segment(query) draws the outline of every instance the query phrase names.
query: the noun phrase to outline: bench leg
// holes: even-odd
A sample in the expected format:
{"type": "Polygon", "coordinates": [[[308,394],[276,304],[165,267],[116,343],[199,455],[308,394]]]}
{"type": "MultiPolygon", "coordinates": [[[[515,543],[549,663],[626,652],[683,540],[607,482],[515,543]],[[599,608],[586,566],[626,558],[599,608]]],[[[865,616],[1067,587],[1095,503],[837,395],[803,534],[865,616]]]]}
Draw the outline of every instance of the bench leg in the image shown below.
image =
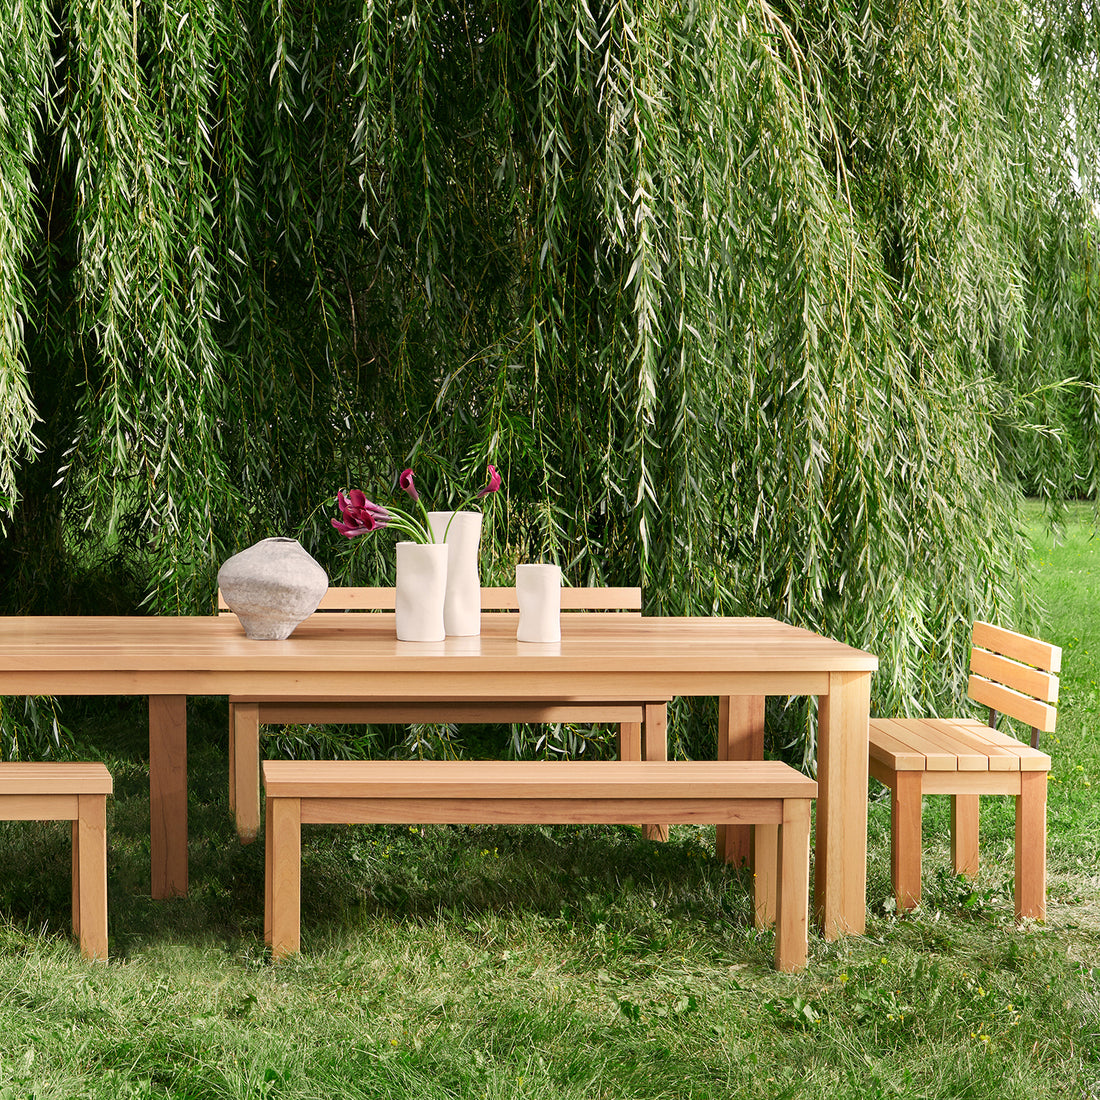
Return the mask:
{"type": "Polygon", "coordinates": [[[300,800],[292,798],[267,799],[265,822],[265,942],[271,947],[273,960],[300,951],[301,814],[300,800]]]}
{"type": "Polygon", "coordinates": [[[979,860],[979,796],[975,794],[960,794],[951,796],[951,834],[953,866],[956,874],[974,878],[978,874],[979,860]]]}
{"type": "Polygon", "coordinates": [[[777,878],[779,851],[779,826],[758,824],[749,827],[752,831],[753,844],[752,857],[753,879],[754,922],[757,928],[768,927],[775,923],[777,910],[777,878]]]}
{"type": "Polygon", "coordinates": [[[1021,791],[1016,801],[1015,857],[1015,909],[1017,919],[1029,918],[1045,920],[1046,858],[1046,826],[1047,772],[1021,772],[1021,791]]]}
{"type": "Polygon", "coordinates": [[[809,843],[810,839],[810,799],[791,799],[783,801],[783,822],[778,831],[778,858],[777,865],[778,895],[776,919],[775,967],[778,971],[787,972],[803,969],[806,965],[808,954],[809,843]]]}
{"type": "Polygon", "coordinates": [[[233,761],[230,768],[234,786],[232,800],[238,837],[243,845],[253,842],[258,837],[260,810],[259,779],[259,704],[239,704],[232,708],[231,719],[233,723],[231,742],[233,761]]]}
{"type": "MultiPolygon", "coordinates": [[[[645,761],[667,761],[667,706],[663,703],[658,704],[645,704],[644,709],[643,751],[645,761]]],[[[667,841],[669,833],[668,825],[663,823],[643,824],[643,834],[646,838],[656,841],[667,841]]]]}
{"type": "Polygon", "coordinates": [[[896,772],[891,790],[892,814],[891,837],[891,858],[892,880],[898,910],[910,910],[919,903],[921,890],[921,826],[922,772],[896,772]]]}
{"type": "MultiPolygon", "coordinates": [[[[766,698],[762,696],[719,697],[719,713],[716,760],[763,760],[764,724],[766,698]]],[[[752,856],[752,826],[738,825],[717,825],[716,830],[716,854],[719,859],[737,866],[750,864],[752,856]]]]}
{"type": "Polygon", "coordinates": [[[73,824],[73,929],[80,942],[81,952],[86,958],[107,960],[106,825],[106,797],[102,795],[79,795],[78,800],[78,818],[73,824]]]}

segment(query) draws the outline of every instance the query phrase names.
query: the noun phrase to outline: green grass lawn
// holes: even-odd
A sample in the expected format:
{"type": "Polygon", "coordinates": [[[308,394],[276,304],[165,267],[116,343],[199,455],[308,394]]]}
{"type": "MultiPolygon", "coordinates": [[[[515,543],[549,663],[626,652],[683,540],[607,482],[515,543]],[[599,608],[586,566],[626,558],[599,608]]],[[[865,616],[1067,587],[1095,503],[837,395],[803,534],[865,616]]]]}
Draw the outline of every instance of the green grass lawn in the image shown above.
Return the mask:
{"type": "Polygon", "coordinates": [[[1037,511],[1029,512],[1045,621],[1036,627],[1065,649],[1059,731],[1043,743],[1054,756],[1049,812],[1050,894],[1048,924],[1017,928],[1012,919],[1012,813],[1008,800],[983,800],[983,872],[973,885],[949,874],[946,799],[926,803],[924,900],[916,914],[900,917],[890,911],[886,801],[876,796],[870,808],[869,933],[829,945],[812,935],[808,971],[787,977],[770,970],[771,936],[752,929],[746,876],[715,863],[707,831],[676,826],[667,845],[652,844],[625,828],[306,827],[303,862],[303,955],[272,967],[263,948],[263,852],[237,844],[226,805],[225,702],[197,700],[190,709],[191,894],[185,899],[154,903],[148,895],[148,805],[144,708],[129,701],[66,714],[84,756],[106,760],[116,779],[109,811],[110,964],[82,962],[68,937],[68,829],[54,824],[0,825],[0,1100],[12,1097],[531,1098],[925,1097],[1100,1098],[1100,610],[1100,543],[1091,539],[1092,510],[1080,510],[1055,542],[1037,511]]]}

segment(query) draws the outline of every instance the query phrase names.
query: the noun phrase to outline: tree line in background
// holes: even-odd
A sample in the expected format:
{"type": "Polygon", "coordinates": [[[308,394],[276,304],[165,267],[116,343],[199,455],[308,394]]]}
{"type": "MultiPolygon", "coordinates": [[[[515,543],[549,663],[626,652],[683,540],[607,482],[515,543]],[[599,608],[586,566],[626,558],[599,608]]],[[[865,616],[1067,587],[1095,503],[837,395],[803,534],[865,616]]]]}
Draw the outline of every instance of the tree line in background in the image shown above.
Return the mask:
{"type": "MultiPolygon", "coordinates": [[[[508,584],[516,560],[557,559],[571,583],[643,584],[646,612],[770,615],[837,636],[880,655],[874,705],[882,713],[956,703],[973,617],[1030,625],[1019,493],[1096,495],[1098,473],[1097,32],[1090,0],[865,2],[450,0],[9,0],[0,27],[0,562],[4,612],[209,612],[219,561],[263,536],[293,534],[343,584],[392,580],[392,538],[344,546],[328,524],[337,488],[361,487],[384,502],[405,465],[439,508],[498,466],[507,486],[484,531],[483,578],[508,584]]],[[[794,705],[776,728],[812,748],[813,713],[794,705]]],[[[680,747],[692,752],[707,726],[680,713],[680,747]]]]}

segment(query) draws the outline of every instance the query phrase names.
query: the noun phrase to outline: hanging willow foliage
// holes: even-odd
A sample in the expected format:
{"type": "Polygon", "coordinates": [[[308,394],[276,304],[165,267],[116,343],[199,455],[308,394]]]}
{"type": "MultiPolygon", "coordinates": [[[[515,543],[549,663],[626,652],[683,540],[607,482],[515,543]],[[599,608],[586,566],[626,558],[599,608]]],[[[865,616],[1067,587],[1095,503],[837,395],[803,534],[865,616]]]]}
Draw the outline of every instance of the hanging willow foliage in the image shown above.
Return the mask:
{"type": "MultiPolygon", "coordinates": [[[[0,31],[0,485],[8,607],[210,609],[217,562],[260,536],[296,533],[337,580],[381,581],[391,574],[389,542],[339,547],[327,522],[335,489],[356,484],[384,498],[398,469],[413,464],[423,491],[442,507],[494,463],[506,473],[507,499],[486,518],[484,574],[505,584],[516,559],[556,558],[572,583],[643,583],[649,613],[769,614],[841,637],[881,656],[874,706],[890,713],[952,703],[966,664],[966,626],[976,616],[1029,626],[1017,479],[1052,496],[1097,487],[1099,415],[1096,325],[1097,30],[1085,0],[878,2],[460,0],[10,0],[0,31]]],[[[792,707],[785,725],[812,748],[813,714],[792,707]]],[[[681,747],[691,752],[700,723],[678,723],[681,747]]]]}

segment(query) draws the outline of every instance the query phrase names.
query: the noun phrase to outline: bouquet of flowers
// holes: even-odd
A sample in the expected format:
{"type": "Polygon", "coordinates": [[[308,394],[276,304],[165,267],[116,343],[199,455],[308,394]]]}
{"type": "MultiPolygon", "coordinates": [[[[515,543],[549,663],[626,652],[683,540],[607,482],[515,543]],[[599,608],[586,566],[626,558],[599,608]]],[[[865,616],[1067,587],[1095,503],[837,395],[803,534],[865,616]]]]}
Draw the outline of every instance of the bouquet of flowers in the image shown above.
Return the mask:
{"type": "MultiPolygon", "coordinates": [[[[421,543],[435,543],[426,507],[415,486],[413,469],[407,468],[399,476],[398,485],[418,508],[418,515],[393,506],[387,507],[372,503],[360,489],[338,492],[336,500],[342,518],[331,520],[332,526],[348,539],[383,528],[391,527],[407,536],[410,541],[421,543]]],[[[475,500],[498,492],[502,484],[501,475],[491,463],[487,468],[488,480],[485,486],[465,499],[456,511],[463,510],[475,500]]]]}

